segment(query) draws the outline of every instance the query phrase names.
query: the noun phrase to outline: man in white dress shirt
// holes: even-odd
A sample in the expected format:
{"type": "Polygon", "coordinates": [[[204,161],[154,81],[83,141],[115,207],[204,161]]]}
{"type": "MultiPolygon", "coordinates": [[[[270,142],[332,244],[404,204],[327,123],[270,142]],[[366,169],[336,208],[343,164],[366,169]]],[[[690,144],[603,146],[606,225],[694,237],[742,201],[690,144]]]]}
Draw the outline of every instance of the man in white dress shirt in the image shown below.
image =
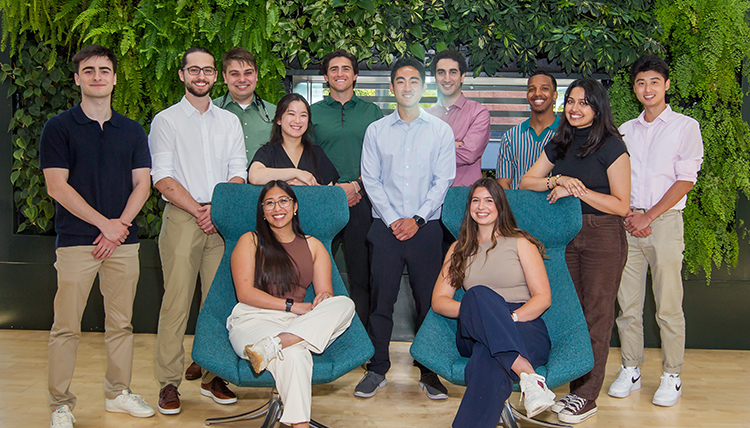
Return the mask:
{"type": "Polygon", "coordinates": [[[666,102],[666,91],[670,88],[669,68],[664,60],[654,55],[644,55],[631,66],[635,94],[645,108],[638,118],[628,121],[619,128],[631,157],[631,212],[626,216],[625,223],[628,233],[628,256],[617,298],[622,311],[616,321],[621,341],[622,365],[618,377],[609,389],[608,395],[622,399],[641,387],[641,373],[638,365],[644,363],[643,348],[643,312],[647,273],[650,265],[656,308],[656,319],[660,330],[664,372],[652,402],[659,406],[673,406],[682,394],[682,384],[679,376],[684,360],[685,336],[685,321],[682,307],[683,289],[681,273],[684,247],[682,210],[686,207],[687,193],[694,187],[703,157],[703,146],[699,123],[690,117],[674,112],[666,102]]]}
{"type": "MultiPolygon", "coordinates": [[[[156,356],[156,373],[160,384],[159,411],[163,414],[178,414],[181,410],[178,389],[181,381],[184,359],[183,341],[198,274],[200,272],[202,300],[205,298],[224,252],[224,242],[212,223],[210,202],[214,186],[222,182],[244,183],[247,165],[241,124],[235,115],[212,104],[209,94],[217,75],[213,55],[204,48],[196,47],[187,50],[182,59],[182,66],[178,73],[187,90],[181,101],[156,115],[152,123],[149,139],[153,167],[151,171],[153,181],[167,203],[164,211],[159,239],[159,248],[164,277],[164,293],[159,319],[156,356]]],[[[205,371],[200,392],[220,404],[233,404],[237,399],[221,379],[205,371]]]]}

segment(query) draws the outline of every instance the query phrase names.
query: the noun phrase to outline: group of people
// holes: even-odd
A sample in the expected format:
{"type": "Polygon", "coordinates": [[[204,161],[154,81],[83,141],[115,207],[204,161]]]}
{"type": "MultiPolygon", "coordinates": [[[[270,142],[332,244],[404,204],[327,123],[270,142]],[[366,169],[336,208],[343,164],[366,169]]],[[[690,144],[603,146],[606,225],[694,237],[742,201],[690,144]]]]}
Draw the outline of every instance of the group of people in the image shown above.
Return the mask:
{"type": "MultiPolygon", "coordinates": [[[[458,350],[470,359],[466,371],[467,388],[453,426],[495,426],[513,383],[519,381],[528,416],[553,408],[563,422],[578,423],[596,413],[595,401],[602,385],[617,296],[622,310],[617,320],[623,346],[623,368],[608,393],[621,398],[641,386],[638,365],[643,363],[642,315],[646,270],[651,266],[665,356],[665,374],[653,403],[670,406],[679,395],[684,333],[680,272],[682,256],[680,212],[701,164],[702,148],[697,122],[671,111],[664,98],[669,85],[668,66],[657,57],[647,56],[633,66],[634,87],[645,113],[616,130],[604,87],[593,79],[578,79],[566,90],[564,115],[555,117],[556,81],[549,73],[537,72],[527,82],[532,118],[504,134],[498,165],[498,180],[481,179],[480,160],[490,138],[489,109],[462,95],[467,60],[456,50],[437,52],[430,66],[438,89],[438,103],[426,111],[418,105],[425,90],[425,65],[413,58],[400,58],[392,67],[389,86],[398,107],[389,115],[353,93],[359,71],[356,57],[342,49],[329,53],[320,64],[330,95],[312,106],[299,94],[287,94],[274,106],[254,93],[258,80],[256,59],[244,48],[232,48],[222,58],[222,76],[229,92],[211,101],[210,93],[218,74],[212,53],[197,46],[185,51],[178,74],[186,89],[181,101],[154,116],[148,138],[140,125],[110,108],[118,58],[107,48],[90,44],[73,56],[74,80],[81,90],[81,103],[47,121],[40,142],[40,161],[50,195],[57,201],[56,219],[58,288],[49,345],[49,400],[52,428],[73,427],[76,398],[70,391],[82,314],[93,282],[98,272],[106,313],[105,410],[150,418],[156,411],[129,389],[133,356],[132,311],[139,272],[137,226],[133,220],[148,197],[152,180],[166,202],[158,243],[164,277],[164,291],[157,332],[156,375],[160,385],[158,411],[166,416],[181,413],[180,388],[185,360],[183,340],[198,277],[205,298],[224,252],[224,242],[211,220],[211,191],[221,181],[263,185],[257,207],[257,230],[241,236],[231,256],[231,267],[238,302],[227,321],[229,339],[238,356],[248,360],[255,372],[271,371],[285,407],[280,422],[297,427],[309,427],[313,353],[320,353],[347,329],[356,313],[365,326],[376,350],[353,394],[368,399],[386,386],[394,307],[406,265],[419,327],[431,307],[438,313],[459,319],[458,350]],[[544,245],[517,227],[502,187],[547,191],[550,203],[571,195],[581,200],[584,222],[581,232],[567,248],[566,259],[588,323],[596,363],[592,372],[571,383],[570,393],[558,402],[534,368],[547,362],[551,343],[541,315],[551,303],[549,282],[543,265],[544,245]],[[336,185],[346,193],[350,220],[338,238],[343,249],[351,298],[332,295],[330,256],[321,243],[301,230],[294,185],[336,185]],[[443,251],[444,229],[438,219],[449,186],[472,186],[459,238],[443,251]],[[459,287],[468,290],[460,304],[451,298],[459,287]],[[312,303],[303,300],[310,285],[316,295],[312,303]]],[[[238,401],[224,380],[191,363],[184,378],[201,380],[200,393],[223,405],[238,401]]],[[[447,390],[436,374],[415,361],[420,370],[419,385],[430,399],[448,399],[447,390]]]]}

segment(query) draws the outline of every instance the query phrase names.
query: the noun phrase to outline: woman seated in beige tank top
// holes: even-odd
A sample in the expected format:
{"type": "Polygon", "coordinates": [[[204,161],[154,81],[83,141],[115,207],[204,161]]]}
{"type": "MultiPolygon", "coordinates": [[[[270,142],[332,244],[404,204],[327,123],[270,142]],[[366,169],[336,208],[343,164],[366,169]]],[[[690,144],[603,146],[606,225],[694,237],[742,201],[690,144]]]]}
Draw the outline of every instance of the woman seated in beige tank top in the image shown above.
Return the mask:
{"type": "Polygon", "coordinates": [[[297,215],[298,205],[294,191],[285,181],[269,181],[261,190],[256,216],[257,231],[244,234],[238,241],[231,256],[231,268],[238,302],[227,320],[230,341],[238,356],[249,360],[256,374],[268,369],[273,376],[284,407],[280,422],[295,427],[309,427],[311,396],[312,362],[311,352],[321,353],[348,328],[354,315],[354,303],[346,296],[333,296],[331,257],[321,241],[303,233],[297,215]],[[306,291],[311,284],[316,295],[312,303],[304,302],[306,291]]]}
{"type": "Polygon", "coordinates": [[[433,292],[432,307],[435,312],[444,316],[458,319],[456,341],[459,352],[470,359],[465,370],[466,390],[453,424],[454,428],[465,427],[469,428],[495,427],[499,421],[504,404],[512,392],[513,383],[519,381],[527,415],[532,417],[548,409],[554,402],[555,395],[547,388],[544,377],[535,373],[534,368],[546,363],[549,355],[550,343],[546,327],[540,316],[550,305],[551,299],[550,287],[543,261],[544,247],[539,241],[526,232],[518,228],[504,192],[498,183],[491,179],[480,179],[471,187],[458,240],[450,247],[433,292]],[[466,291],[460,303],[453,299],[454,292],[462,286],[466,291]]]}

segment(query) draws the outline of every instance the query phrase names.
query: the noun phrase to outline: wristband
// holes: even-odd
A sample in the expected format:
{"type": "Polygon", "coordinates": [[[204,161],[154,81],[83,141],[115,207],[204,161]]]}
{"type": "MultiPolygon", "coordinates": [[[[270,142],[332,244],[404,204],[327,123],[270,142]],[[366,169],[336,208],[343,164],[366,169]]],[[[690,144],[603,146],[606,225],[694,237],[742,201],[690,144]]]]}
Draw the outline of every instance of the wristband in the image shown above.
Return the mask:
{"type": "Polygon", "coordinates": [[[511,313],[512,318],[514,322],[518,322],[519,320],[518,321],[518,316],[516,312],[515,311],[511,313]]]}
{"type": "Polygon", "coordinates": [[[287,298],[286,301],[286,307],[285,312],[291,312],[292,304],[293,306],[294,300],[291,298],[287,298]]]}

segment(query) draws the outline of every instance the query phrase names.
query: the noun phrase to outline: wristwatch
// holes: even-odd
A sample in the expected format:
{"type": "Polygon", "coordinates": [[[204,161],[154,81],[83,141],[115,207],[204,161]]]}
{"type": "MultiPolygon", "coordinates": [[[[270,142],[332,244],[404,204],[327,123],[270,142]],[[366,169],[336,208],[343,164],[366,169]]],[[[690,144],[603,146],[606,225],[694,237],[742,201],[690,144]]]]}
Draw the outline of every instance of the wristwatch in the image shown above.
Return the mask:
{"type": "Polygon", "coordinates": [[[287,312],[291,312],[292,304],[293,306],[294,300],[291,298],[287,298],[286,301],[286,307],[285,311],[287,312]]]}
{"type": "Polygon", "coordinates": [[[425,224],[425,220],[421,217],[418,215],[416,215],[412,218],[416,221],[416,225],[421,229],[425,224]]]}

